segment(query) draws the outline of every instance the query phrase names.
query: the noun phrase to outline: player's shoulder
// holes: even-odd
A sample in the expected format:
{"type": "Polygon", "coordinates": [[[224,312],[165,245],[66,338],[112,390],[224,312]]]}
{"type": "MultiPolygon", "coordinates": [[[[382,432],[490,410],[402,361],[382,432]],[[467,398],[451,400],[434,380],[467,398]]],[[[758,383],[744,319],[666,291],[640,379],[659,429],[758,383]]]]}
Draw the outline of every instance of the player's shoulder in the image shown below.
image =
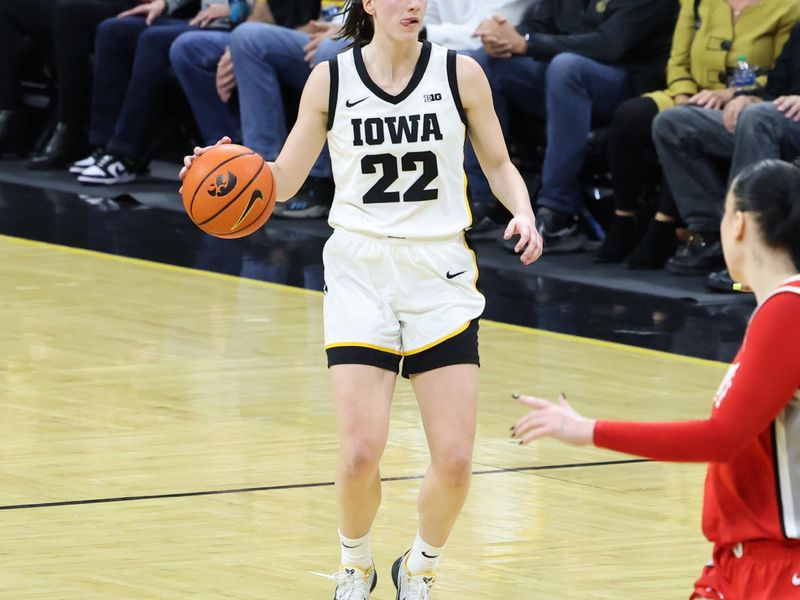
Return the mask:
{"type": "Polygon", "coordinates": [[[751,326],[766,327],[779,329],[790,328],[796,331],[800,331],[800,276],[797,276],[779,286],[769,294],[763,302],[758,306],[751,319],[751,326]]]}

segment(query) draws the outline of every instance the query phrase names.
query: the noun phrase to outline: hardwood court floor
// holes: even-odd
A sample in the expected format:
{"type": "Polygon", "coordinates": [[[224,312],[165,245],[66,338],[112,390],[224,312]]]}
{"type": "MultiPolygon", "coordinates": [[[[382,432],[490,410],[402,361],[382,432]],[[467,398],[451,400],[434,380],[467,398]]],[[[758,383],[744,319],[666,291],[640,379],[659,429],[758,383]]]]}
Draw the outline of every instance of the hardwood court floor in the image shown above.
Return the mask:
{"type": "MultiPolygon", "coordinates": [[[[330,599],[333,586],[309,571],[333,572],[339,560],[332,476],[337,447],[322,345],[321,295],[286,287],[0,236],[0,385],[0,599],[330,599]]],[[[578,408],[590,415],[653,420],[705,416],[724,369],[720,364],[485,321],[481,329],[482,371],[480,418],[472,494],[450,541],[434,599],[684,599],[711,550],[699,531],[704,466],[642,462],[605,451],[565,447],[549,441],[525,449],[509,441],[508,428],[521,412],[508,395],[517,390],[554,396],[563,388],[578,408]]],[[[384,502],[372,536],[380,580],[373,599],[395,598],[387,568],[414,538],[416,490],[427,463],[425,441],[409,384],[398,383],[391,434],[383,465],[384,502]]]]}

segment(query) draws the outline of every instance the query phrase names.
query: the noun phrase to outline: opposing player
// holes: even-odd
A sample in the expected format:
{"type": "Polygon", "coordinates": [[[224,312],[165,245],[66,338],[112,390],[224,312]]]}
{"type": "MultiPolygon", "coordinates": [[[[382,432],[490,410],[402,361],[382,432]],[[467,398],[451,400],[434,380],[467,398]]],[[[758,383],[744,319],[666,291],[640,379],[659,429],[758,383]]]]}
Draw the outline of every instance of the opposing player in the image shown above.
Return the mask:
{"type": "MultiPolygon", "coordinates": [[[[329,219],[334,231],[324,250],[326,293],[324,304],[325,338],[340,440],[336,482],[342,567],[336,576],[335,600],[366,600],[377,579],[370,551],[370,531],[381,500],[380,460],[388,438],[390,405],[398,371],[410,378],[420,409],[432,459],[418,497],[419,528],[410,550],[397,559],[392,569],[398,600],[428,599],[442,551],[467,495],[476,425],[478,386],[478,321],[486,302],[476,287],[478,275],[474,254],[464,244],[464,231],[471,223],[463,169],[465,134],[467,130],[494,192],[514,215],[505,232],[506,239],[520,235],[516,249],[526,266],[539,258],[542,248],[524,181],[509,159],[485,75],[475,61],[419,39],[428,0],[352,0],[347,3],[342,35],[355,40],[355,47],[313,70],[302,97],[297,122],[276,162],[270,164],[277,184],[278,201],[291,198],[301,186],[327,137],[337,190],[329,219]]],[[[186,169],[194,157],[186,157],[186,169]]]]}
{"type": "Polygon", "coordinates": [[[669,423],[636,423],[585,419],[573,410],[562,396],[559,405],[525,395],[519,401],[535,408],[515,424],[514,435],[524,443],[547,435],[575,445],[589,444],[660,460],[710,462],[705,488],[703,526],[706,537],[714,543],[713,563],[704,569],[691,599],[778,600],[800,597],[800,465],[797,460],[800,449],[800,239],[800,167],[770,159],[748,168],[734,180],[727,198],[721,231],[725,260],[733,278],[752,287],[758,301],[740,349],[717,393],[709,419],[669,423]]]}

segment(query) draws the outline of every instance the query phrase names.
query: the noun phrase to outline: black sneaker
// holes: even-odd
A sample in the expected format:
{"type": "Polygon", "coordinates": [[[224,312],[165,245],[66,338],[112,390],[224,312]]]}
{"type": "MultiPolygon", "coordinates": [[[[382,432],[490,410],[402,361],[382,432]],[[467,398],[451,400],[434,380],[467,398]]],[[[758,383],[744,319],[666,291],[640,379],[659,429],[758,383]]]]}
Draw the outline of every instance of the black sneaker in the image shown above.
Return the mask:
{"type": "Polygon", "coordinates": [[[724,267],[724,260],[719,233],[692,233],[687,241],[680,245],[674,256],[667,261],[666,267],[670,272],[681,275],[705,275],[724,267]]]}
{"type": "Polygon", "coordinates": [[[542,207],[536,213],[537,228],[544,242],[544,254],[550,254],[574,252],[582,249],[586,240],[585,235],[578,230],[579,223],[578,217],[557,212],[548,208],[542,207]]]}
{"type": "Polygon", "coordinates": [[[136,179],[135,167],[130,161],[123,157],[112,154],[105,154],[93,165],[84,170],[78,177],[78,181],[82,183],[96,185],[112,185],[129,182],[136,179]]]}
{"type": "Polygon", "coordinates": [[[332,204],[335,186],[332,179],[313,177],[309,177],[298,192],[296,196],[284,203],[278,203],[279,210],[273,211],[273,215],[279,218],[302,219],[322,218],[327,215],[332,204]]]}

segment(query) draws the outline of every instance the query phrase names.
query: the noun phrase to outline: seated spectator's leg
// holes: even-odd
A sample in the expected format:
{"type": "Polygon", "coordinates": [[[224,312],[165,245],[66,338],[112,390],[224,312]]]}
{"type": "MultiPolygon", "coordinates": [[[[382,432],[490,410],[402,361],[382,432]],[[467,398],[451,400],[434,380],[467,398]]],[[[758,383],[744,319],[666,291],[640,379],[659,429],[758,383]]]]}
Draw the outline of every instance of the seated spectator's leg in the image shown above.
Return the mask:
{"type": "Polygon", "coordinates": [[[678,208],[679,214],[691,232],[708,233],[718,233],[726,191],[726,181],[720,174],[714,159],[731,159],[734,149],[734,136],[723,126],[722,111],[685,106],[680,106],[663,111],[654,119],[652,131],[653,138],[664,173],[665,184],[669,185],[678,208]]]}
{"type": "Polygon", "coordinates": [[[653,129],[654,142],[664,170],[665,183],[670,187],[681,217],[686,223],[691,234],[690,238],[679,247],[674,256],[667,261],[667,269],[678,274],[706,274],[724,266],[719,236],[719,226],[723,210],[726,187],[725,176],[720,173],[714,159],[729,160],[734,152],[734,136],[723,126],[723,111],[686,106],[665,110],[654,120],[653,129]]]}
{"type": "Polygon", "coordinates": [[[234,105],[235,101],[223,102],[217,93],[216,84],[217,66],[230,41],[230,31],[187,31],[178,37],[170,48],[170,61],[191,106],[196,121],[206,144],[212,145],[226,134],[234,140],[240,139],[240,123],[237,106],[234,105]]]}
{"type": "Polygon", "coordinates": [[[620,262],[633,250],[638,240],[638,225],[636,216],[643,194],[660,176],[660,170],[651,132],[652,122],[659,111],[655,101],[647,97],[636,97],[624,101],[614,113],[609,137],[608,158],[614,192],[615,214],[604,241],[596,252],[595,259],[599,262],[620,262]]]}
{"type": "Polygon", "coordinates": [[[735,148],[730,176],[731,180],[747,166],[768,158],[778,158],[793,161],[800,155],[800,123],[787,118],[771,101],[748,106],[739,116],[735,133],[735,148]]]}
{"type": "Polygon", "coordinates": [[[94,78],[91,113],[91,123],[89,137],[90,144],[97,147],[105,147],[113,135],[125,98],[132,71],[132,67],[139,37],[147,28],[144,18],[138,17],[128,17],[122,18],[112,17],[100,23],[97,29],[96,42],[94,78]]]}
{"type": "Polygon", "coordinates": [[[315,67],[318,64],[333,59],[340,53],[346,50],[351,45],[351,40],[347,39],[329,39],[331,38],[321,41],[311,62],[311,68],[315,67]]]}
{"type": "Polygon", "coordinates": [[[37,49],[50,48],[52,17],[55,0],[0,0],[0,73],[0,153],[20,150],[26,135],[19,110],[20,71],[23,61],[26,36],[35,37],[37,49]]]}
{"type": "Polygon", "coordinates": [[[109,152],[136,160],[142,160],[140,154],[159,106],[160,91],[166,80],[169,70],[169,49],[176,38],[182,33],[191,29],[186,21],[170,20],[151,27],[142,33],[138,40],[132,72],[124,102],[113,136],[108,145],[109,152]]]}
{"type": "MultiPolygon", "coordinates": [[[[489,80],[494,100],[494,107],[504,134],[507,138],[509,127],[509,110],[511,105],[524,112],[532,113],[544,119],[544,87],[547,65],[527,57],[515,57],[507,59],[490,59],[483,49],[469,54],[483,66],[489,80]]],[[[468,179],[474,220],[478,222],[492,209],[495,203],[488,181],[483,173],[472,146],[468,142],[465,157],[465,168],[468,179]]]]}
{"type": "MultiPolygon", "coordinates": [[[[539,208],[550,209],[542,214],[554,213],[560,217],[553,220],[553,228],[548,231],[547,221],[550,217],[544,219],[544,233],[554,241],[574,236],[576,227],[567,225],[570,221],[575,222],[582,209],[580,185],[578,178],[583,165],[593,116],[602,121],[609,121],[617,108],[630,94],[627,74],[624,68],[605,65],[576,54],[561,53],[552,60],[548,69],[546,85],[547,131],[548,142],[543,166],[542,185],[537,201],[539,208]]],[[[565,250],[574,248],[574,243],[564,243],[565,250]]],[[[551,250],[556,252],[559,248],[551,242],[551,250]]]]}
{"type": "Polygon", "coordinates": [[[58,84],[57,104],[58,110],[57,116],[58,122],[43,150],[28,163],[29,168],[38,169],[59,168],[86,154],[87,138],[85,127],[88,121],[92,85],[90,61],[98,25],[104,20],[115,16],[124,10],[136,4],[135,0],[58,0],[56,4],[53,31],[54,54],[58,84]]]}
{"type": "Polygon", "coordinates": [[[285,110],[281,90],[282,83],[293,89],[301,90],[310,75],[309,65],[304,61],[303,47],[308,43],[309,35],[283,27],[257,23],[246,23],[233,30],[230,44],[239,92],[240,110],[244,143],[268,160],[275,160],[288,135],[285,110]]]}

